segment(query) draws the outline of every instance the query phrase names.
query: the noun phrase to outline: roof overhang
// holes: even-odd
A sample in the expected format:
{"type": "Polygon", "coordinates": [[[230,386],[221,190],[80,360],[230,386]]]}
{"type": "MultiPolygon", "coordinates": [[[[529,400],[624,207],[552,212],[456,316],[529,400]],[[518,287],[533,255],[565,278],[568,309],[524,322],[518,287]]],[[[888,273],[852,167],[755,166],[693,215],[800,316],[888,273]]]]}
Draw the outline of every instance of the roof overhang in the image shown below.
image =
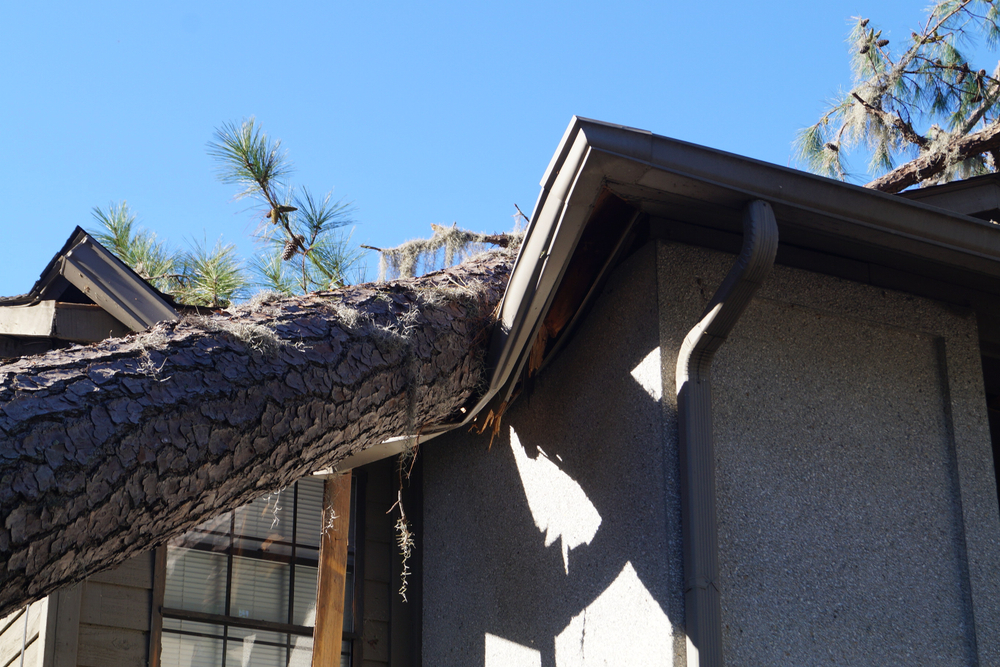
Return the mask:
{"type": "Polygon", "coordinates": [[[636,213],[647,216],[660,235],[682,239],[717,237],[737,251],[741,234],[741,213],[746,203],[760,198],[773,206],[781,240],[778,261],[802,262],[802,258],[834,258],[855,268],[862,280],[879,282],[873,271],[918,277],[958,289],[1000,296],[1000,228],[988,222],[931,205],[622,126],[573,117],[542,179],[542,188],[504,298],[492,341],[490,395],[505,401],[526,371],[539,366],[559,345],[551,339],[566,335],[596,290],[580,288],[580,277],[571,273],[567,286],[567,269],[582,264],[581,253],[595,253],[595,244],[581,244],[588,236],[602,238],[604,261],[591,262],[584,279],[598,284],[625,243],[636,213]],[[559,305],[566,291],[575,292],[576,313],[555,318],[569,326],[554,332],[546,323],[554,304],[559,305]],[[630,211],[607,215],[609,195],[627,203],[630,211]],[[593,225],[613,227],[596,233],[593,225]]]}
{"type": "Polygon", "coordinates": [[[904,191],[899,195],[905,198],[975,217],[979,219],[996,221],[1000,220],[1000,174],[994,173],[934,186],[904,191]]]}
{"type": "MultiPolygon", "coordinates": [[[[971,294],[1000,298],[1000,226],[931,205],[673,139],[642,130],[574,117],[541,179],[541,189],[498,314],[491,341],[489,389],[462,422],[421,434],[423,440],[491,413],[500,416],[518,386],[552,358],[576,326],[617,261],[641,235],[639,228],[644,225],[648,234],[738,252],[742,242],[742,212],[747,203],[761,198],[774,208],[780,239],[777,262],[914,292],[961,301],[971,294]]],[[[336,468],[346,470],[358,463],[350,458],[336,468]]],[[[981,197],[988,199],[993,192],[984,184],[981,197]]],[[[383,442],[393,454],[402,446],[383,442]]]]}

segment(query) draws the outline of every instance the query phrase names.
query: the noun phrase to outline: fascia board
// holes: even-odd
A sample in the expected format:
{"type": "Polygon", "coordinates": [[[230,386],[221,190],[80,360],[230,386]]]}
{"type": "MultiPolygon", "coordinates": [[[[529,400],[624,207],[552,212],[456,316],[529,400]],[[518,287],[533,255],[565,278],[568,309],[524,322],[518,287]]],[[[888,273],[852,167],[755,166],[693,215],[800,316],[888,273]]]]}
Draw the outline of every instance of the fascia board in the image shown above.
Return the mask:
{"type": "Polygon", "coordinates": [[[792,227],[815,236],[817,248],[822,249],[821,238],[832,236],[860,242],[878,248],[900,251],[921,259],[951,266],[958,269],[1000,277],[1000,227],[966,216],[944,212],[937,208],[909,203],[901,211],[883,201],[850,202],[845,206],[838,200],[824,207],[810,205],[810,200],[800,196],[802,189],[794,184],[776,184],[767,188],[753,188],[651,164],[643,165],[632,159],[592,148],[591,164],[602,171],[607,183],[640,186],[649,190],[674,193],[696,203],[699,199],[737,211],[742,205],[753,199],[765,199],[774,206],[781,229],[792,227]],[[709,187],[714,194],[711,200],[704,199],[704,188],[694,194],[693,183],[709,187]],[[849,204],[872,204],[860,209],[849,204]]]}
{"type": "Polygon", "coordinates": [[[29,337],[51,337],[54,329],[55,307],[56,301],[40,301],[32,304],[5,306],[0,309],[0,335],[24,336],[29,337]]]}
{"type": "Polygon", "coordinates": [[[623,140],[627,143],[633,144],[641,150],[643,137],[647,140],[654,135],[651,132],[622,125],[613,124],[577,116],[573,116],[557,148],[546,169],[540,182],[543,194],[550,188],[555,177],[561,170],[565,164],[572,164],[572,160],[568,160],[568,153],[575,142],[578,134],[582,132],[587,136],[591,145],[602,145],[605,149],[619,141],[623,140]],[[602,135],[602,139],[597,138],[598,133],[602,135]]]}
{"type": "Polygon", "coordinates": [[[1000,209],[1000,184],[996,175],[992,175],[952,183],[907,191],[899,194],[912,201],[918,201],[928,205],[969,215],[1000,209]]]}
{"type": "Polygon", "coordinates": [[[530,229],[524,241],[501,306],[492,341],[490,366],[494,371],[491,381],[491,394],[502,387],[521,364],[524,350],[529,346],[553,297],[589,215],[591,206],[600,189],[600,178],[594,179],[596,172],[585,172],[589,150],[585,137],[577,136],[540,208],[534,212],[530,229]],[[588,192],[591,199],[583,204],[573,193],[588,192]]]}
{"type": "Polygon", "coordinates": [[[124,325],[98,305],[88,304],[62,303],[51,300],[43,300],[25,304],[0,307],[0,335],[13,336],[25,338],[49,338],[80,342],[96,342],[111,336],[119,336],[129,332],[124,325]]]}
{"type": "Polygon", "coordinates": [[[520,370],[526,358],[525,353],[536,335],[575,249],[605,178],[602,168],[590,168],[592,147],[596,143],[650,159],[652,132],[575,117],[571,121],[541,181],[542,189],[501,305],[491,344],[490,366],[493,370],[489,392],[472,413],[476,412],[520,370]]]}

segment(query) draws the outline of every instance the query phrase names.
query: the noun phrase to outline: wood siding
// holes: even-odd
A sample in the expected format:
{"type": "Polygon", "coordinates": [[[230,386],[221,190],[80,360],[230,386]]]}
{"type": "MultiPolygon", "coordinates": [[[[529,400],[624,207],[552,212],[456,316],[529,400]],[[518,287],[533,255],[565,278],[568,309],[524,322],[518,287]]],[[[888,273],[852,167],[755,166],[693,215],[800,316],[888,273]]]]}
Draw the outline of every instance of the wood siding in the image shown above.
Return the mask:
{"type": "MultiPolygon", "coordinates": [[[[79,584],[65,588],[32,605],[28,616],[28,640],[24,663],[25,667],[147,667],[153,588],[153,552],[147,552],[127,561],[117,568],[93,575],[79,584]]],[[[20,653],[24,629],[24,615],[22,610],[0,621],[0,667],[20,667],[20,653]]]]}
{"type": "Polygon", "coordinates": [[[127,561],[117,568],[91,576],[82,584],[77,667],[103,667],[110,665],[125,667],[146,667],[148,658],[150,614],[153,583],[153,552],[146,552],[127,561]]]}

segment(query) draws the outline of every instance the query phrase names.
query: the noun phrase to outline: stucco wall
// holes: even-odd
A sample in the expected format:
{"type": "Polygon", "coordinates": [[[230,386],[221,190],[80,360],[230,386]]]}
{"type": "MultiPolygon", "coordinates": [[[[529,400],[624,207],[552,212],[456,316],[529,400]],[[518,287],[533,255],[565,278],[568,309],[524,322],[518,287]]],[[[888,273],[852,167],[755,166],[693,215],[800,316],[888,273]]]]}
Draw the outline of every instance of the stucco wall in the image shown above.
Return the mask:
{"type": "MultiPolygon", "coordinates": [[[[728,665],[1000,665],[1000,523],[986,422],[974,316],[931,301],[778,266],[716,358],[714,373],[724,646],[728,665]]],[[[424,665],[559,666],[603,664],[684,665],[674,370],[678,348],[733,262],[733,256],[667,242],[645,248],[619,268],[574,339],[515,404],[491,450],[487,438],[456,432],[424,446],[424,665]]]]}
{"type": "Polygon", "coordinates": [[[670,665],[675,643],[673,627],[679,627],[679,544],[669,539],[671,524],[676,531],[676,484],[665,480],[673,474],[663,444],[663,415],[659,403],[659,361],[649,357],[658,344],[654,246],[648,246],[618,271],[577,336],[505,417],[503,432],[488,450],[489,439],[458,432],[424,445],[424,534],[417,547],[424,549],[423,664],[437,667],[479,665],[502,667],[602,664],[651,666],[670,665]]]}
{"type": "MultiPolygon", "coordinates": [[[[927,300],[778,266],[719,353],[713,370],[724,646],[729,665],[998,665],[995,585],[1000,577],[997,543],[1000,515],[997,511],[974,316],[927,300]]],[[[732,257],[689,247],[663,244],[659,259],[661,333],[665,347],[675,346],[729,268],[732,257]]],[[[673,383],[673,365],[664,364],[664,381],[673,383]]]]}

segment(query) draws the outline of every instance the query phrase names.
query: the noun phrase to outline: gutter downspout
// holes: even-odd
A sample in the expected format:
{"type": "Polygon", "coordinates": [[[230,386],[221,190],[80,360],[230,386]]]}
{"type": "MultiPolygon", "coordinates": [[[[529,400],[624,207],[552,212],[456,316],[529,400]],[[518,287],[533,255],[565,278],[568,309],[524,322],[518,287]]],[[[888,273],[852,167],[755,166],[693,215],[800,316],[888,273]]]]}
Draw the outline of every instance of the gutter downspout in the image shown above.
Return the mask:
{"type": "Polygon", "coordinates": [[[740,255],[703,313],[701,321],[687,334],[678,355],[676,371],[681,479],[681,499],[687,652],[687,667],[723,667],[718,554],[715,459],[712,420],[711,365],[715,352],[719,349],[773,266],[778,243],[778,231],[771,205],[755,199],[743,210],[744,242],[740,255]]]}

